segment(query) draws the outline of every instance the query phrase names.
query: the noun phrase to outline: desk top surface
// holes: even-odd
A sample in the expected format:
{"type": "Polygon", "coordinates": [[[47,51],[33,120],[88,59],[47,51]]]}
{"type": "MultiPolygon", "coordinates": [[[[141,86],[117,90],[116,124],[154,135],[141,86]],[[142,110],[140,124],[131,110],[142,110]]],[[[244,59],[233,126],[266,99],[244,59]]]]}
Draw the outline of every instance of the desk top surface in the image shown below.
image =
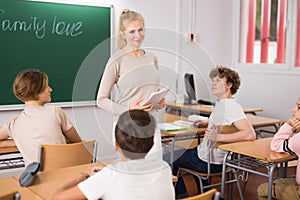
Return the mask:
{"type": "MultiPolygon", "coordinates": [[[[29,186],[28,189],[39,195],[42,199],[51,199],[52,196],[55,191],[60,187],[72,180],[73,176],[74,177],[81,172],[90,173],[92,169],[93,165],[94,166],[104,165],[101,163],[90,163],[92,164],[79,165],[71,167],[63,168],[41,172],[40,171],[34,180],[33,185],[29,186]]],[[[13,178],[17,181],[18,180],[18,176],[13,178]]]]}
{"type": "MultiPolygon", "coordinates": [[[[258,127],[262,126],[275,125],[278,127],[281,121],[280,119],[276,119],[265,117],[250,114],[246,114],[246,116],[249,121],[253,127],[258,127]]],[[[163,137],[180,135],[191,134],[202,134],[205,132],[206,128],[188,128],[185,130],[175,131],[167,132],[161,131],[161,133],[163,137]]],[[[162,122],[170,123],[175,121],[176,120],[184,120],[188,121],[189,120],[185,117],[177,115],[166,113],[163,115],[162,122]]]]}
{"type": "Polygon", "coordinates": [[[252,126],[256,127],[260,126],[273,125],[277,125],[279,127],[280,124],[282,120],[273,118],[266,117],[249,114],[246,114],[246,116],[249,121],[252,125],[252,126]]]}
{"type": "MultiPolygon", "coordinates": [[[[35,179],[33,185],[29,186],[28,189],[39,195],[42,199],[51,199],[52,196],[55,191],[60,187],[72,180],[72,178],[81,172],[90,173],[93,167],[96,166],[102,166],[106,164],[111,163],[118,162],[118,160],[115,160],[111,161],[105,161],[102,163],[94,163],[81,165],[53,170],[46,171],[38,173],[38,174],[35,179]]],[[[177,177],[173,177],[173,181],[177,181],[177,177]]],[[[19,177],[14,177],[15,181],[17,181],[19,177]]]]}
{"type": "Polygon", "coordinates": [[[19,152],[18,148],[16,147],[2,147],[4,148],[0,148],[0,154],[12,153],[16,153],[19,152]]]}
{"type": "Polygon", "coordinates": [[[14,178],[10,177],[6,178],[1,178],[0,181],[1,188],[0,191],[0,196],[1,196],[10,192],[17,191],[21,194],[21,199],[39,200],[43,200],[39,196],[32,191],[26,187],[21,187],[18,182],[14,178]]]}
{"type": "MultiPolygon", "coordinates": [[[[188,128],[184,130],[175,131],[171,131],[165,132],[167,131],[161,131],[162,138],[163,137],[173,137],[177,135],[183,135],[200,134],[204,134],[206,128],[188,128]]],[[[165,113],[163,116],[162,121],[164,123],[169,123],[173,122],[177,120],[183,120],[187,121],[189,120],[185,117],[177,115],[165,113]]]]}
{"type": "Polygon", "coordinates": [[[271,152],[270,146],[271,140],[272,142],[273,137],[269,137],[271,138],[256,139],[258,140],[250,141],[246,141],[227,144],[220,145],[218,148],[228,151],[244,155],[262,160],[264,160],[270,162],[280,162],[292,160],[297,158],[297,156],[293,156],[286,153],[280,153],[272,151],[271,152]]]}
{"type": "MultiPolygon", "coordinates": [[[[210,114],[212,112],[213,106],[207,105],[198,104],[194,105],[187,105],[177,104],[174,102],[169,102],[165,104],[168,107],[173,107],[173,108],[189,110],[201,112],[210,114]]],[[[247,113],[251,113],[260,112],[263,110],[260,108],[255,108],[243,107],[244,112],[247,113]]]]}

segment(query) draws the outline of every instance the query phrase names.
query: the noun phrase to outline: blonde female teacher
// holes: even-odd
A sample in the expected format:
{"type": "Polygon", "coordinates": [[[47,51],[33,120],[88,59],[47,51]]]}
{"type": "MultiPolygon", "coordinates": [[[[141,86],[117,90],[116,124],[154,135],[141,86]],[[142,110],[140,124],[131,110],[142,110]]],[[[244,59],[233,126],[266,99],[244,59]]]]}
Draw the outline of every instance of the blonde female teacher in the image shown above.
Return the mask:
{"type": "MultiPolygon", "coordinates": [[[[152,104],[142,105],[143,100],[149,97],[152,92],[157,92],[160,88],[160,83],[157,59],[154,54],[141,48],[145,35],[144,18],[140,13],[126,9],[121,12],[119,21],[118,40],[118,48],[115,54],[110,57],[102,77],[97,97],[97,106],[113,113],[115,123],[118,119],[118,116],[126,110],[137,109],[147,111],[157,117],[156,111],[163,108],[165,104],[165,99],[161,99],[159,103],[155,105],[152,104]],[[117,93],[116,98],[111,98],[111,94],[114,87],[114,94],[117,93]]],[[[161,135],[159,130],[157,129],[154,139],[154,145],[146,157],[150,159],[157,158],[162,159],[161,135]]]]}

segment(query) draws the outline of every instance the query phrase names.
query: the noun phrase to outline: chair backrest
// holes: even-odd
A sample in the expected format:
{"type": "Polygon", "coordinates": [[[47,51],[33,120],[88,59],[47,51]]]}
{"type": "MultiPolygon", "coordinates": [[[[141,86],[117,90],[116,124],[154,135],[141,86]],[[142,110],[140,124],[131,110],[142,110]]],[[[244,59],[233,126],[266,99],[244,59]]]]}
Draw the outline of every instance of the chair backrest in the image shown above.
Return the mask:
{"type": "Polygon", "coordinates": [[[43,171],[60,168],[83,164],[92,163],[96,161],[97,149],[97,144],[95,140],[88,141],[69,144],[40,144],[39,150],[38,159],[41,165],[41,171],[43,171]]]}
{"type": "Polygon", "coordinates": [[[14,191],[7,193],[1,196],[0,195],[0,200],[20,200],[21,198],[21,196],[19,192],[17,191],[14,191]]]}
{"type": "MultiPolygon", "coordinates": [[[[214,176],[218,176],[222,175],[222,172],[215,173],[211,173],[211,166],[210,168],[211,163],[210,158],[211,160],[211,150],[208,150],[207,155],[207,173],[201,173],[197,171],[186,168],[179,168],[177,175],[178,176],[180,175],[181,171],[186,172],[195,176],[198,178],[200,186],[200,192],[203,193],[203,189],[205,188],[209,188],[215,185],[216,185],[216,183],[212,184],[209,184],[203,187],[202,180],[207,180],[211,177],[214,176]]],[[[217,126],[218,130],[219,133],[223,134],[227,134],[235,132],[238,130],[234,125],[230,126],[225,125],[221,126],[217,126]]],[[[211,149],[212,148],[217,148],[218,145],[221,144],[221,143],[205,140],[208,143],[202,145],[207,145],[207,148],[211,149]]],[[[189,193],[189,189],[187,187],[188,193],[194,194],[194,191],[192,190],[191,189],[189,193]]],[[[226,170],[226,172],[229,172],[231,170],[226,170]]],[[[187,139],[189,137],[186,137],[183,139],[187,139]]],[[[203,143],[204,141],[204,140],[202,141],[203,143]]],[[[183,176],[182,176],[183,178],[185,177],[183,176]]]]}
{"type": "Polygon", "coordinates": [[[220,196],[220,194],[216,189],[212,189],[204,193],[190,197],[184,198],[181,200],[218,200],[220,196]]]}
{"type": "MultiPolygon", "coordinates": [[[[218,128],[218,132],[221,134],[228,134],[233,133],[238,131],[238,129],[233,125],[218,125],[217,128],[218,128]]],[[[211,154],[210,156],[211,151],[209,149],[207,156],[207,165],[208,163],[207,168],[208,168],[207,171],[206,177],[203,176],[202,179],[206,180],[211,176],[210,167],[210,162],[211,154]]],[[[220,145],[223,144],[218,142],[213,142],[209,141],[209,148],[216,148],[220,145]]]]}

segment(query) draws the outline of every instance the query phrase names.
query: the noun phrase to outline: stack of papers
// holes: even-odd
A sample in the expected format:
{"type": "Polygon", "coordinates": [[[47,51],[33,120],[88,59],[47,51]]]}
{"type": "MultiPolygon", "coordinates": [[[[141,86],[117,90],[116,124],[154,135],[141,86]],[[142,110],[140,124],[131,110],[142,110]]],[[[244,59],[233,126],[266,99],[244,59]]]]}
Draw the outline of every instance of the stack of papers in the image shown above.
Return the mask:
{"type": "Polygon", "coordinates": [[[176,131],[188,129],[185,127],[184,127],[176,125],[169,123],[161,123],[159,124],[158,125],[159,129],[163,131],[169,132],[172,131],[176,131]]]}
{"type": "Polygon", "coordinates": [[[189,128],[193,126],[193,122],[189,121],[181,120],[177,120],[172,123],[179,126],[180,126],[189,128]]]}
{"type": "Polygon", "coordinates": [[[165,88],[161,89],[162,90],[156,92],[152,92],[151,95],[140,105],[144,105],[142,106],[152,103],[154,105],[158,104],[162,98],[163,99],[165,97],[169,90],[169,88],[165,88]]]}
{"type": "Polygon", "coordinates": [[[208,117],[206,117],[199,115],[190,115],[188,118],[188,120],[193,122],[198,121],[207,121],[208,119],[208,117]]]}

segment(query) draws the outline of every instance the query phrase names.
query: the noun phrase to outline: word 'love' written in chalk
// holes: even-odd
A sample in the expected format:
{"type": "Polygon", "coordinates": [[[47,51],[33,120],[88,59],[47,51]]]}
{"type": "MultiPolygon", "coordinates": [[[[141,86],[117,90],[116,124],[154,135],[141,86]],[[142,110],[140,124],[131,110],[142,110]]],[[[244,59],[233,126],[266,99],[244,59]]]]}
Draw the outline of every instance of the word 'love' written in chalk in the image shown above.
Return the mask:
{"type": "Polygon", "coordinates": [[[46,37],[47,33],[49,33],[55,35],[70,37],[75,37],[80,35],[83,33],[82,29],[83,25],[83,21],[71,22],[65,22],[59,19],[60,18],[56,16],[55,15],[51,21],[47,20],[42,20],[35,16],[31,16],[29,19],[25,20],[13,20],[5,18],[5,11],[2,9],[0,9],[0,31],[19,32],[33,32],[35,37],[39,39],[42,39],[46,37]],[[47,29],[51,30],[49,31],[51,32],[47,32],[47,29]]]}

